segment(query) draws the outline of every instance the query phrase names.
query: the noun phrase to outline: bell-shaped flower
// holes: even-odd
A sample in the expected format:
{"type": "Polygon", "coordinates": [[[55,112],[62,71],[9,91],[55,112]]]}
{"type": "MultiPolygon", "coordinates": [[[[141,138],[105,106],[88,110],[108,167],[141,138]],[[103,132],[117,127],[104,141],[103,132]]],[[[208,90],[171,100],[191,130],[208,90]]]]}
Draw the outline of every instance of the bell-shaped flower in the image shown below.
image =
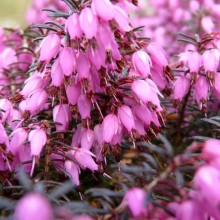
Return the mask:
{"type": "Polygon", "coordinates": [[[57,59],[53,64],[51,69],[51,73],[52,85],[53,85],[57,87],[59,87],[62,83],[64,79],[64,75],[60,65],[59,59],[57,59]]]}
{"type": "Polygon", "coordinates": [[[119,128],[119,124],[118,117],[114,114],[110,114],[106,116],[103,121],[102,125],[102,129],[103,141],[108,142],[106,143],[110,143],[112,140],[115,134],[116,135],[117,133],[119,128]]]}
{"type": "Polygon", "coordinates": [[[190,70],[191,73],[198,73],[198,72],[200,68],[202,59],[201,55],[197,52],[188,52],[188,66],[190,70]]]}
{"type": "Polygon", "coordinates": [[[73,105],[75,105],[77,103],[77,99],[78,100],[81,93],[81,86],[79,82],[78,84],[74,85],[70,85],[66,87],[66,92],[68,100],[69,103],[73,105]]]}
{"type": "Polygon", "coordinates": [[[68,105],[66,104],[59,104],[61,105],[56,105],[53,109],[53,119],[56,124],[56,129],[57,131],[64,130],[68,129],[70,121],[71,121],[71,113],[68,105]]]}
{"type": "Polygon", "coordinates": [[[219,64],[220,57],[220,53],[218,49],[210,49],[212,50],[207,50],[203,53],[202,58],[202,62],[206,72],[210,72],[215,73],[217,70],[217,68],[219,64]]]}
{"type": "Polygon", "coordinates": [[[77,161],[82,167],[84,169],[88,168],[89,169],[92,171],[98,170],[98,166],[94,161],[92,157],[92,156],[96,156],[94,154],[87,150],[83,148],[78,148],[74,153],[74,157],[77,161]]]}
{"type": "Polygon", "coordinates": [[[89,50],[87,51],[90,62],[90,63],[94,65],[97,70],[99,70],[102,66],[105,67],[106,54],[104,49],[105,48],[100,45],[97,46],[97,47],[93,49],[94,48],[89,48],[89,50]]]}
{"type": "Polygon", "coordinates": [[[102,19],[103,20],[108,21],[112,19],[114,15],[113,14],[113,5],[110,0],[93,0],[92,3],[92,8],[96,15],[102,19]]]}
{"type": "Polygon", "coordinates": [[[22,116],[21,112],[16,109],[12,109],[7,119],[7,122],[12,129],[18,128],[16,127],[19,126],[20,122],[21,118],[22,120],[22,116]]]}
{"type": "Polygon", "coordinates": [[[163,67],[168,65],[168,63],[167,59],[165,55],[165,51],[157,44],[153,43],[150,43],[147,47],[147,51],[149,52],[151,59],[153,63],[154,64],[155,64],[159,65],[163,67]]]}
{"type": "Polygon", "coordinates": [[[141,50],[140,50],[136,52],[132,55],[132,62],[135,69],[136,70],[137,70],[142,77],[148,77],[151,73],[150,74],[150,69],[152,65],[152,63],[150,57],[145,51],[141,50]]]}
{"type": "Polygon", "coordinates": [[[90,100],[83,94],[81,94],[78,99],[77,103],[78,109],[82,119],[90,118],[90,113],[92,108],[92,104],[90,100]]]}
{"type": "Polygon", "coordinates": [[[19,220],[53,220],[53,214],[52,207],[47,199],[42,195],[38,193],[28,193],[19,200],[15,208],[14,219],[19,220]]]}
{"type": "Polygon", "coordinates": [[[79,53],[76,59],[76,69],[80,80],[81,79],[87,79],[89,77],[90,69],[90,65],[89,60],[85,53],[79,53]]]}
{"type": "Polygon", "coordinates": [[[79,146],[81,143],[81,136],[82,132],[86,129],[84,128],[83,128],[81,124],[78,124],[76,129],[74,131],[72,138],[71,146],[74,148],[79,147],[79,146]]]}
{"type": "Polygon", "coordinates": [[[66,21],[65,25],[65,29],[68,33],[70,37],[71,40],[73,40],[77,38],[81,38],[83,33],[80,26],[79,21],[79,14],[75,13],[71,14],[73,15],[70,15],[66,21]]]}
{"type": "Polygon", "coordinates": [[[81,148],[83,148],[89,150],[90,150],[94,142],[95,138],[94,131],[90,129],[84,129],[81,134],[81,148]]]}
{"type": "Polygon", "coordinates": [[[42,129],[39,128],[35,129],[29,132],[28,140],[30,141],[31,155],[33,156],[37,156],[37,158],[40,154],[43,148],[46,144],[47,140],[47,136],[45,131],[42,129]]]}
{"type": "Polygon", "coordinates": [[[19,150],[20,152],[20,149],[26,140],[27,140],[28,134],[27,130],[26,130],[23,128],[18,128],[16,129],[11,133],[10,138],[9,151],[13,153],[15,155],[19,150]]]}
{"type": "Polygon", "coordinates": [[[80,169],[78,165],[72,161],[70,160],[66,160],[64,164],[64,166],[67,172],[71,175],[71,179],[73,183],[77,186],[79,186],[80,183],[79,180],[80,169]]]}
{"type": "Polygon", "coordinates": [[[133,106],[132,109],[136,116],[136,117],[140,119],[144,124],[149,126],[152,120],[152,114],[150,110],[145,105],[141,104],[137,106],[133,106]]]}
{"type": "Polygon", "coordinates": [[[199,205],[196,201],[185,201],[178,207],[176,215],[176,219],[181,220],[191,220],[189,219],[198,220],[204,220],[206,219],[205,214],[199,205]]]}
{"type": "Polygon", "coordinates": [[[146,196],[146,192],[142,189],[140,188],[134,187],[130,189],[126,192],[126,193],[121,204],[121,206],[128,206],[131,212],[134,217],[138,217],[145,216],[147,213],[147,208],[145,205],[146,196]]]}
{"type": "Polygon", "coordinates": [[[194,180],[193,180],[195,188],[199,193],[201,197],[202,197],[208,202],[209,206],[216,207],[217,207],[220,201],[220,191],[219,193],[220,185],[220,175],[219,170],[209,165],[205,165],[200,168],[197,171],[194,177],[194,180]]]}
{"type": "Polygon", "coordinates": [[[40,53],[39,61],[46,61],[44,62],[49,63],[52,58],[57,54],[61,46],[61,42],[60,37],[56,34],[50,34],[46,37],[45,37],[41,43],[40,48],[41,48],[40,53]]]}
{"type": "Polygon", "coordinates": [[[96,36],[98,28],[98,19],[96,15],[93,12],[91,8],[86,7],[81,11],[79,19],[80,22],[80,26],[87,39],[91,39],[96,36]]]}
{"type": "Polygon", "coordinates": [[[132,29],[131,26],[129,24],[129,19],[128,15],[122,8],[117,5],[112,6],[114,7],[113,14],[114,18],[116,21],[118,25],[120,30],[124,32],[132,31],[130,30],[132,29]]]}
{"type": "Polygon", "coordinates": [[[76,58],[74,50],[70,47],[65,47],[63,48],[62,48],[59,54],[59,59],[58,57],[60,65],[60,66],[64,75],[67,76],[73,75],[72,74],[76,67],[76,58]]]}
{"type": "Polygon", "coordinates": [[[35,113],[39,111],[42,108],[46,102],[48,97],[47,93],[43,89],[39,89],[35,91],[34,90],[33,94],[29,95],[31,96],[27,98],[26,103],[25,110],[32,112],[30,113],[35,113]]]}
{"type": "Polygon", "coordinates": [[[207,100],[208,99],[209,83],[208,83],[206,78],[203,76],[199,76],[194,86],[194,93],[195,101],[196,99],[197,103],[199,103],[204,100],[207,100]]]}
{"type": "Polygon", "coordinates": [[[132,111],[129,106],[125,105],[124,105],[118,108],[118,117],[120,121],[126,129],[130,132],[131,132],[131,130],[135,128],[134,116],[133,115],[132,111]]]}
{"type": "Polygon", "coordinates": [[[173,94],[174,100],[182,100],[184,96],[188,93],[190,86],[190,81],[188,77],[182,76],[184,77],[178,77],[176,81],[174,83],[173,94]]]}
{"type": "Polygon", "coordinates": [[[26,98],[32,93],[36,90],[40,88],[42,88],[43,82],[41,77],[39,76],[33,76],[29,78],[25,81],[25,86],[23,88],[20,93],[22,95],[26,98]]]}

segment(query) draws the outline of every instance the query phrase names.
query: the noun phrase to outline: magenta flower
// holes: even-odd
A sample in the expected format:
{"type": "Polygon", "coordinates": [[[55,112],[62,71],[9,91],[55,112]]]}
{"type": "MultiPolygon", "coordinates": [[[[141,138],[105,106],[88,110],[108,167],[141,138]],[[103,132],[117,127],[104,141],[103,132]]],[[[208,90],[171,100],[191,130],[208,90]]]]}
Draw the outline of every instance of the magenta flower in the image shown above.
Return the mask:
{"type": "Polygon", "coordinates": [[[66,87],[66,92],[68,100],[69,103],[73,105],[76,105],[77,101],[78,100],[81,93],[81,86],[79,83],[75,85],[70,85],[66,87]]]}
{"type": "Polygon", "coordinates": [[[89,77],[90,71],[90,65],[87,55],[83,53],[79,53],[76,59],[76,69],[78,73],[79,79],[87,79],[89,77]]]}
{"type": "Polygon", "coordinates": [[[131,212],[134,217],[138,217],[146,215],[147,211],[147,207],[145,205],[146,193],[143,189],[135,187],[134,187],[130,189],[129,189],[126,193],[121,204],[122,206],[127,205],[129,208],[131,212]]]}
{"type": "Polygon", "coordinates": [[[78,165],[72,161],[68,160],[66,160],[64,166],[67,172],[71,175],[72,179],[72,182],[76,185],[78,186],[80,184],[79,179],[79,177],[80,169],[78,165]]]}
{"type": "Polygon", "coordinates": [[[94,171],[98,170],[98,166],[94,161],[92,157],[92,156],[96,156],[95,155],[86,149],[82,148],[78,148],[74,153],[74,157],[77,161],[82,167],[84,169],[88,168],[89,169],[93,172],[94,171]]]}
{"type": "Polygon", "coordinates": [[[92,104],[90,100],[83,94],[81,94],[78,99],[77,103],[79,112],[82,118],[83,119],[90,118],[90,114],[92,106],[92,104]]]}
{"type": "Polygon", "coordinates": [[[52,58],[57,54],[61,46],[61,42],[60,37],[56,34],[51,34],[44,38],[44,39],[41,43],[41,49],[40,54],[39,61],[46,61],[44,62],[49,63],[52,58]]]}
{"type": "Polygon", "coordinates": [[[95,138],[94,131],[90,129],[84,129],[81,134],[81,147],[85,149],[90,150],[94,142],[95,138]]]}
{"type": "Polygon", "coordinates": [[[92,8],[97,16],[106,21],[108,21],[112,19],[114,15],[113,12],[113,5],[110,0],[93,0],[92,3],[92,8]]]}
{"type": "Polygon", "coordinates": [[[74,50],[70,47],[65,47],[63,48],[62,48],[59,54],[59,60],[60,66],[64,75],[67,76],[73,75],[72,74],[75,69],[76,62],[76,58],[74,50]]]}
{"type": "Polygon", "coordinates": [[[108,142],[106,143],[110,143],[113,139],[113,138],[117,133],[119,128],[119,124],[118,117],[114,114],[110,114],[106,116],[103,121],[102,125],[102,129],[103,141],[108,142]]]}
{"type": "Polygon", "coordinates": [[[47,137],[46,132],[42,129],[38,128],[33,130],[29,133],[28,139],[30,142],[31,154],[32,156],[36,156],[39,157],[41,152],[47,141],[47,137]]]}
{"type": "Polygon", "coordinates": [[[87,39],[91,39],[96,36],[98,28],[98,19],[94,13],[93,12],[91,8],[86,7],[81,11],[79,19],[80,25],[81,28],[85,35],[87,39]],[[91,28],[88,28],[89,27],[91,28]]]}
{"type": "Polygon", "coordinates": [[[140,75],[140,76],[144,77],[148,77],[151,73],[150,72],[150,68],[152,65],[151,59],[150,58],[148,54],[144,51],[140,50],[140,51],[135,52],[132,57],[132,62],[135,69],[136,70],[137,70],[140,75]]]}
{"type": "Polygon", "coordinates": [[[28,135],[28,132],[24,129],[22,128],[18,128],[12,132],[10,136],[10,140],[9,151],[10,151],[15,155],[16,153],[20,151],[20,149],[24,143],[27,139],[28,135]]]}
{"type": "Polygon", "coordinates": [[[65,29],[68,33],[70,37],[71,40],[73,40],[77,38],[81,38],[83,33],[80,26],[79,21],[79,14],[75,13],[74,13],[70,16],[69,16],[65,24],[65,29]]]}
{"type": "Polygon", "coordinates": [[[64,130],[68,129],[70,120],[71,120],[71,113],[68,105],[66,104],[62,104],[60,105],[56,105],[53,109],[53,119],[56,124],[57,122],[56,127],[56,128],[59,132],[59,130],[64,130]]]}
{"type": "Polygon", "coordinates": [[[190,86],[190,79],[189,81],[188,77],[178,77],[174,84],[174,92],[173,96],[175,100],[182,100],[184,96],[188,93],[190,86]]]}
{"type": "Polygon", "coordinates": [[[58,87],[62,84],[64,79],[64,76],[60,63],[58,59],[53,63],[51,70],[51,74],[52,84],[57,87],[58,87]]]}
{"type": "Polygon", "coordinates": [[[16,204],[15,212],[14,216],[16,220],[31,220],[29,219],[36,220],[53,220],[53,213],[52,208],[48,200],[42,195],[38,193],[28,193],[18,201],[17,206],[16,204]]]}
{"type": "Polygon", "coordinates": [[[126,129],[130,132],[131,132],[131,130],[135,128],[134,116],[133,115],[132,111],[129,106],[124,105],[118,108],[118,117],[120,121],[126,129]]]}
{"type": "Polygon", "coordinates": [[[43,107],[47,100],[48,96],[44,89],[37,89],[39,90],[35,90],[30,96],[30,97],[27,98],[26,103],[25,110],[30,111],[30,113],[35,113],[37,112],[43,107]]]}

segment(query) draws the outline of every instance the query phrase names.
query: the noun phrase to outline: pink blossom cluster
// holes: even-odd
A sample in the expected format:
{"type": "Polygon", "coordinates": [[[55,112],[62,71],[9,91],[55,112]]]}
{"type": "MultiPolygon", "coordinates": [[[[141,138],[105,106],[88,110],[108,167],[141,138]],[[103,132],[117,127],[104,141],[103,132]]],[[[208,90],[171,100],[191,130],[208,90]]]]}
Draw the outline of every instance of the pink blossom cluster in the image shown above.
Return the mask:
{"type": "Polygon", "coordinates": [[[143,35],[149,37],[165,49],[166,49],[167,53],[171,55],[175,54],[182,49],[179,44],[173,44],[176,42],[179,32],[182,32],[186,34],[199,34],[210,33],[214,31],[218,31],[219,27],[218,23],[220,18],[220,5],[218,1],[212,0],[189,0],[185,1],[171,0],[153,0],[148,2],[143,0],[144,1],[140,1],[140,7],[135,9],[131,8],[135,11],[134,15],[133,24],[136,26],[144,26],[143,35]]]}
{"type": "Polygon", "coordinates": [[[162,95],[159,90],[165,88],[171,77],[164,51],[154,43],[144,42],[133,29],[123,3],[113,3],[108,0],[94,0],[90,3],[84,2],[70,14],[64,23],[54,23],[50,26],[53,31],[49,31],[44,37],[39,47],[39,58],[30,70],[31,74],[25,81],[22,88],[12,93],[9,98],[5,97],[0,100],[0,106],[2,110],[1,124],[1,144],[4,150],[2,157],[1,169],[15,170],[20,163],[32,177],[36,165],[39,161],[42,153],[47,154],[45,161],[46,165],[53,164],[57,170],[66,170],[70,175],[74,184],[79,185],[79,175],[82,169],[88,169],[93,172],[99,170],[99,165],[108,153],[112,153],[116,158],[120,158],[122,138],[128,137],[133,143],[134,147],[137,140],[143,140],[148,141],[156,136],[163,124],[163,108],[160,102],[162,95]],[[10,130],[6,129],[6,125],[10,126],[10,130]]]}
{"type": "Polygon", "coordinates": [[[176,73],[175,81],[173,85],[173,98],[176,106],[191,90],[193,94],[193,99],[200,107],[200,108],[207,112],[207,102],[211,95],[219,100],[220,96],[219,84],[220,82],[220,76],[218,71],[219,65],[220,56],[219,39],[219,33],[215,32],[217,33],[206,34],[202,36],[198,43],[194,38],[190,38],[196,45],[187,45],[186,50],[178,55],[178,61],[173,66],[174,71],[178,71],[176,73]]]}

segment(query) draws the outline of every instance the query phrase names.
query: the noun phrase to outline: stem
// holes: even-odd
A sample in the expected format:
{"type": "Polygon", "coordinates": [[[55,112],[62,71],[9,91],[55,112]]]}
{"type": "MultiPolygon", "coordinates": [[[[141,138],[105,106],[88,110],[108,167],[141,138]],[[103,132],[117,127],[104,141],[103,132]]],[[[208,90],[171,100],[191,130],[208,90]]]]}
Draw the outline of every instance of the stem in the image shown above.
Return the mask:
{"type": "Polygon", "coordinates": [[[47,145],[46,145],[45,160],[45,169],[44,180],[47,181],[49,180],[49,171],[50,159],[49,155],[50,157],[50,148],[49,144],[47,145]]]}
{"type": "Polygon", "coordinates": [[[184,123],[185,110],[190,96],[191,90],[191,85],[189,89],[189,90],[185,98],[181,109],[179,113],[180,117],[179,115],[179,119],[177,123],[177,130],[176,137],[173,144],[174,146],[178,146],[179,144],[180,139],[181,141],[181,135],[182,131],[181,128],[183,121],[184,123]]]}

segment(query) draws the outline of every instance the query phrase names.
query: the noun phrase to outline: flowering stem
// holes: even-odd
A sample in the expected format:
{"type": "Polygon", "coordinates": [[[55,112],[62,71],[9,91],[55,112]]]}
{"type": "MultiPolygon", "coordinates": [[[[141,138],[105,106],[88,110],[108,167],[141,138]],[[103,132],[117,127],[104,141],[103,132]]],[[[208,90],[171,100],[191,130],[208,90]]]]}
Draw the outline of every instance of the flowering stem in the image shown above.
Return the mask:
{"type": "Polygon", "coordinates": [[[177,123],[177,132],[176,137],[173,143],[174,146],[178,146],[180,141],[182,141],[181,136],[181,131],[182,133],[181,127],[184,120],[185,112],[187,104],[188,101],[190,96],[191,90],[191,85],[189,89],[189,90],[186,96],[182,105],[182,107],[179,113],[179,119],[177,123]]]}

